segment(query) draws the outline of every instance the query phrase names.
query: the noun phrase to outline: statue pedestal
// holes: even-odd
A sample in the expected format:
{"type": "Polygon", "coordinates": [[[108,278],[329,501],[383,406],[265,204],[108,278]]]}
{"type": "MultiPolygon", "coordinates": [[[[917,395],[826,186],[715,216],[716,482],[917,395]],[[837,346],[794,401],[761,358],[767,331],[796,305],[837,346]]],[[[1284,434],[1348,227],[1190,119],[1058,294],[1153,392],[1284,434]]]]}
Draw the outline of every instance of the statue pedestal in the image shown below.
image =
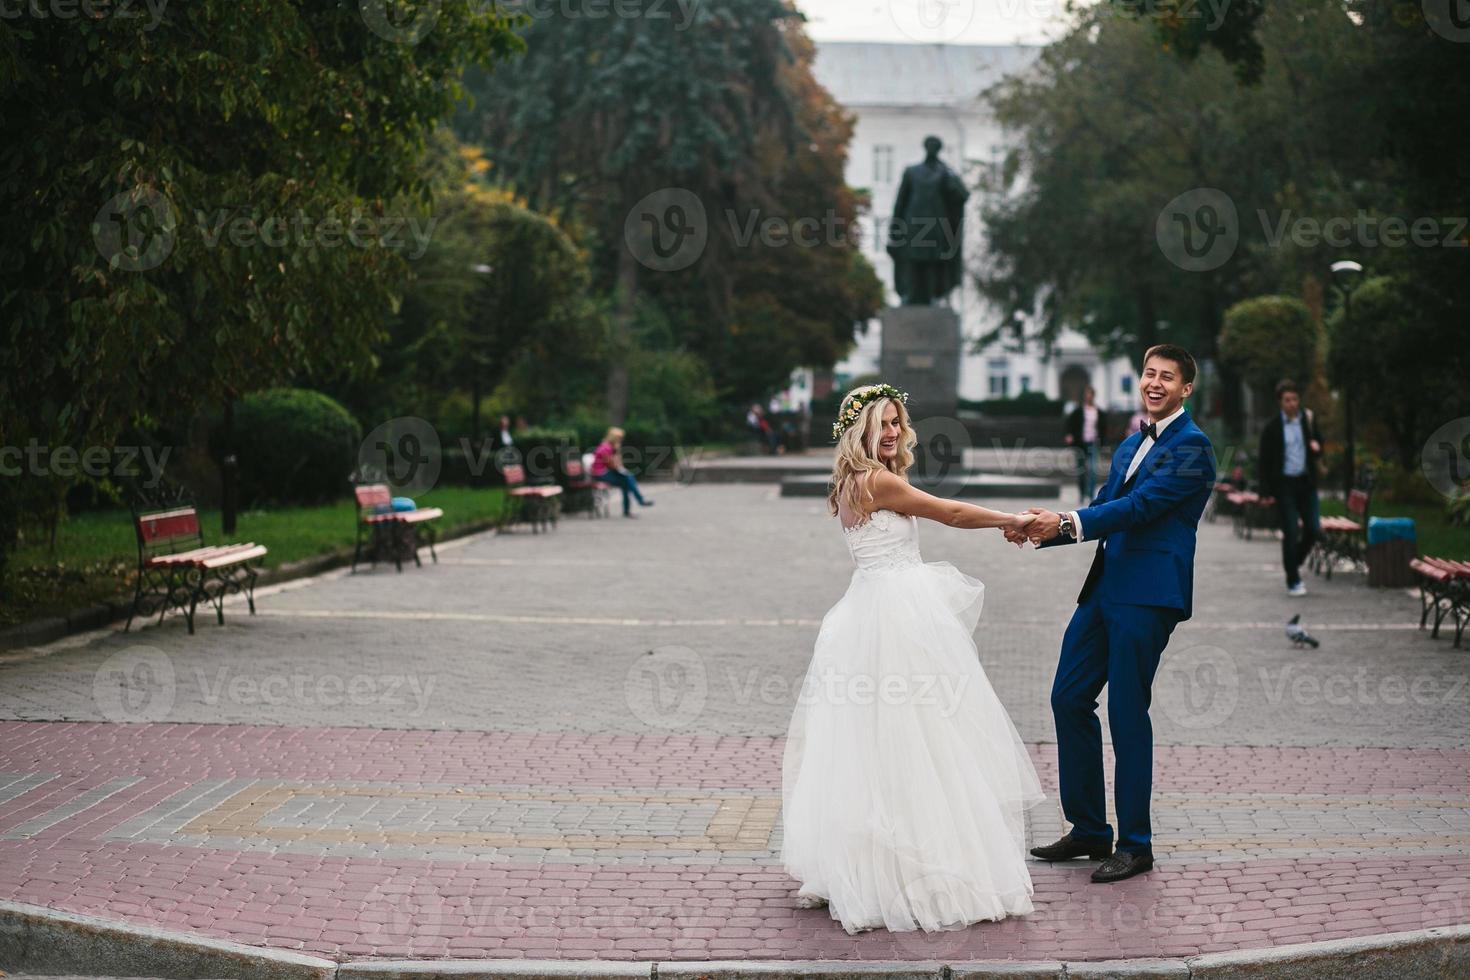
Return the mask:
{"type": "Polygon", "coordinates": [[[943,306],[902,306],[885,309],[880,315],[882,325],[880,367],[883,381],[910,395],[906,407],[911,418],[916,421],[935,416],[955,418],[957,413],[959,371],[962,346],[959,316],[954,310],[943,306]]]}

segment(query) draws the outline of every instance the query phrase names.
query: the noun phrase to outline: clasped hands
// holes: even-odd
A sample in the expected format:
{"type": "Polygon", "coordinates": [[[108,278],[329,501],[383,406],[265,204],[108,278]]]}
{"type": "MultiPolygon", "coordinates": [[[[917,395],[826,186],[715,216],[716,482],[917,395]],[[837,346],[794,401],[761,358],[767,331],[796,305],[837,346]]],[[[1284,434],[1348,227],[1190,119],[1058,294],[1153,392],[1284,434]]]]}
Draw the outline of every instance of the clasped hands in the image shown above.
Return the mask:
{"type": "Polygon", "coordinates": [[[1060,514],[1034,507],[1014,516],[1018,519],[1015,524],[1002,528],[1007,541],[1021,547],[1028,541],[1035,547],[1059,534],[1060,514]]]}

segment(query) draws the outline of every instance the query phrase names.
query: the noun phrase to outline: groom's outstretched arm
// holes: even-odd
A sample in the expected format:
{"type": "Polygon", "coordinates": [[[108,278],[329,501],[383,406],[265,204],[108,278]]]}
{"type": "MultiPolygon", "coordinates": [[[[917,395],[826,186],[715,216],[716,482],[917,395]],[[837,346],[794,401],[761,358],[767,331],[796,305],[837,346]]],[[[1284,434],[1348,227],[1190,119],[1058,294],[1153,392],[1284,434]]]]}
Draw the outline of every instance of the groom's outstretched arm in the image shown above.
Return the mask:
{"type": "Polygon", "coordinates": [[[1216,470],[1212,446],[1203,434],[1170,448],[1169,459],[1155,471],[1151,479],[1142,482],[1132,491],[1116,499],[1078,512],[1084,537],[1088,540],[1103,538],[1113,533],[1148,524],[1156,520],[1184,499],[1198,492],[1202,486],[1213,486],[1216,470]]]}

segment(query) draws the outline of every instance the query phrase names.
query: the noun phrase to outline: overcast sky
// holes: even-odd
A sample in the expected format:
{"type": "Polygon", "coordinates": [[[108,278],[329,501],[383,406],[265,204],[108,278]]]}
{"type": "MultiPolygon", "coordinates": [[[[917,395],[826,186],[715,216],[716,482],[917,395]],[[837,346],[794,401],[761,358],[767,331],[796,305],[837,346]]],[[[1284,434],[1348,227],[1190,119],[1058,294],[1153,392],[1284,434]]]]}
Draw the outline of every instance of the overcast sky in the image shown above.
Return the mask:
{"type": "Polygon", "coordinates": [[[902,42],[1003,43],[1042,43],[1056,36],[1065,18],[1062,0],[797,0],[797,5],[808,18],[808,32],[816,40],[856,40],[902,42]]]}

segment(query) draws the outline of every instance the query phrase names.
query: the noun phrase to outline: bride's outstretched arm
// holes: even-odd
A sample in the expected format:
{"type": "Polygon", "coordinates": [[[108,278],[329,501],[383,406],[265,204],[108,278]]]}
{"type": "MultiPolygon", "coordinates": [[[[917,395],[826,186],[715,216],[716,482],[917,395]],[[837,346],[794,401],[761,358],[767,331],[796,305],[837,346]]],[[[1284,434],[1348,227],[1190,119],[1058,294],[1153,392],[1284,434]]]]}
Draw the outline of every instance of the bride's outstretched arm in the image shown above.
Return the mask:
{"type": "Polygon", "coordinates": [[[927,519],[954,527],[974,529],[993,528],[1022,529],[1037,517],[1033,514],[1017,514],[995,510],[958,500],[937,497],[912,486],[904,479],[890,472],[882,471],[874,477],[871,487],[875,509],[886,509],[927,519]]]}

